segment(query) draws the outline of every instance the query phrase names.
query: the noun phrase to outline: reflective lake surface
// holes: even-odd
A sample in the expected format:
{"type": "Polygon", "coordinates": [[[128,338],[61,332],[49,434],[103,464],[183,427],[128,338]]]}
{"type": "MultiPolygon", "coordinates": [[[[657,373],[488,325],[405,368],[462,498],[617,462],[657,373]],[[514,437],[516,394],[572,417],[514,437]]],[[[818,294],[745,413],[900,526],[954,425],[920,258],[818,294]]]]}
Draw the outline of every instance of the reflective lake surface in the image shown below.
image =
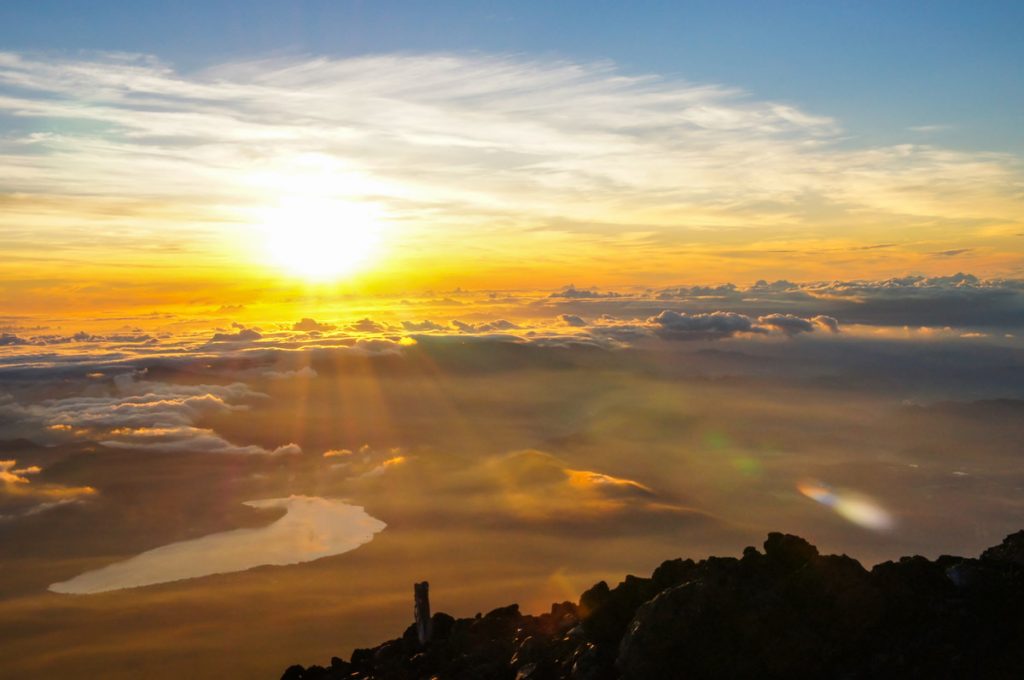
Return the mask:
{"type": "Polygon", "coordinates": [[[150,550],[124,561],[84,573],[69,580],[51,585],[50,590],[57,593],[86,594],[131,588],[216,574],[236,572],[259,566],[296,564],[350,551],[372,540],[386,525],[365,512],[363,508],[332,499],[303,496],[250,501],[245,504],[257,508],[284,508],[287,514],[265,527],[239,529],[207,535],[202,538],[174,543],[150,550]]]}

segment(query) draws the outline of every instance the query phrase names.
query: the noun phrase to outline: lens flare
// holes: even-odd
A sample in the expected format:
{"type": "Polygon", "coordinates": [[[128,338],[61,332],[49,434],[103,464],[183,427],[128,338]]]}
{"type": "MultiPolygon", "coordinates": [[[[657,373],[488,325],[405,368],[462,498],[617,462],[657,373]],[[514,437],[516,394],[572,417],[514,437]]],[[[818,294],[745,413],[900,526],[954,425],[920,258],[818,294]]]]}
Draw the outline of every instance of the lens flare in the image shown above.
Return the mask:
{"type": "Polygon", "coordinates": [[[798,490],[805,496],[821,504],[831,508],[841,517],[859,526],[877,531],[888,531],[895,525],[890,513],[883,508],[871,498],[855,492],[835,489],[825,484],[815,481],[805,481],[797,485],[798,490]]]}

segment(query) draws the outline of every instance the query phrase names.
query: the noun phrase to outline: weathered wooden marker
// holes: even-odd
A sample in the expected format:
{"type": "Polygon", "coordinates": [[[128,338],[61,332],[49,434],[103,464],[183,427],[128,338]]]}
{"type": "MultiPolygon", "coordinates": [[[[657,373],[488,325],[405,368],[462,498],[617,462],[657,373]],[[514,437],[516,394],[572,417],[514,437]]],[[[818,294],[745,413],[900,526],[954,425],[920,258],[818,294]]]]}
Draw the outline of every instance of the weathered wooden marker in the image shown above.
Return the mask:
{"type": "Polygon", "coordinates": [[[430,640],[432,633],[432,624],[429,599],[429,583],[425,581],[423,582],[414,584],[414,609],[415,623],[419,642],[421,646],[426,646],[430,640]]]}

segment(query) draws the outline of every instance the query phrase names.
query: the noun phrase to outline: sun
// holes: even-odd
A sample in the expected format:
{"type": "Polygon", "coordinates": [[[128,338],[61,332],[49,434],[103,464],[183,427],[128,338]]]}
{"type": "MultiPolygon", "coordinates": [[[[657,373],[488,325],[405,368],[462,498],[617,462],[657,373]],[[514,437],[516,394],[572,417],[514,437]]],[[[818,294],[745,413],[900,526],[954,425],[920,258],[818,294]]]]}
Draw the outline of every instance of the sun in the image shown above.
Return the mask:
{"type": "Polygon", "coordinates": [[[351,276],[370,264],[379,247],[382,224],[372,205],[330,198],[307,197],[285,199],[264,212],[261,227],[264,233],[265,254],[269,262],[291,276],[315,282],[328,282],[351,276]]]}

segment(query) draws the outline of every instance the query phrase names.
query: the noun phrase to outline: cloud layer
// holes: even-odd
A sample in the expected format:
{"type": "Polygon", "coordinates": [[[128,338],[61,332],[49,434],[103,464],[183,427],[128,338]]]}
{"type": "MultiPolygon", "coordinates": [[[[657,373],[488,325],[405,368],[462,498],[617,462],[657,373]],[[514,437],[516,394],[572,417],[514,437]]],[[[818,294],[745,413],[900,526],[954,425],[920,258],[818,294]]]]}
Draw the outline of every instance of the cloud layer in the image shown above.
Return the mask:
{"type": "Polygon", "coordinates": [[[234,454],[292,454],[302,452],[296,444],[287,444],[271,450],[255,445],[234,445],[210,429],[196,426],[196,422],[203,417],[246,410],[249,406],[241,402],[265,397],[241,383],[222,385],[189,385],[162,383],[137,379],[135,373],[123,373],[113,378],[110,391],[100,396],[77,396],[44,400],[36,403],[0,402],[0,418],[19,428],[38,428],[33,436],[59,440],[74,437],[98,441],[111,447],[145,450],[234,454]]]}
{"type": "Polygon", "coordinates": [[[347,301],[302,318],[245,316],[247,310],[227,309],[242,320],[225,319],[222,307],[212,308],[207,318],[171,314],[95,320],[102,328],[62,333],[42,317],[0,317],[0,379],[21,383],[49,376],[90,377],[98,388],[114,376],[145,368],[154,369],[232,359],[234,368],[227,380],[315,379],[324,368],[310,363],[318,353],[353,356],[404,356],[417,344],[437,350],[445,343],[502,343],[554,347],[587,346],[605,349],[641,348],[652,343],[682,340],[751,342],[778,341],[859,342],[865,351],[872,340],[904,339],[931,343],[971,338],[977,347],[1019,346],[1024,328],[1024,282],[1020,279],[983,279],[968,273],[939,277],[912,276],[877,280],[837,280],[820,282],[758,281],[751,285],[723,284],[606,290],[593,287],[507,292],[456,290],[439,297],[433,292],[423,297],[380,297],[364,300],[353,314],[347,301]]]}

